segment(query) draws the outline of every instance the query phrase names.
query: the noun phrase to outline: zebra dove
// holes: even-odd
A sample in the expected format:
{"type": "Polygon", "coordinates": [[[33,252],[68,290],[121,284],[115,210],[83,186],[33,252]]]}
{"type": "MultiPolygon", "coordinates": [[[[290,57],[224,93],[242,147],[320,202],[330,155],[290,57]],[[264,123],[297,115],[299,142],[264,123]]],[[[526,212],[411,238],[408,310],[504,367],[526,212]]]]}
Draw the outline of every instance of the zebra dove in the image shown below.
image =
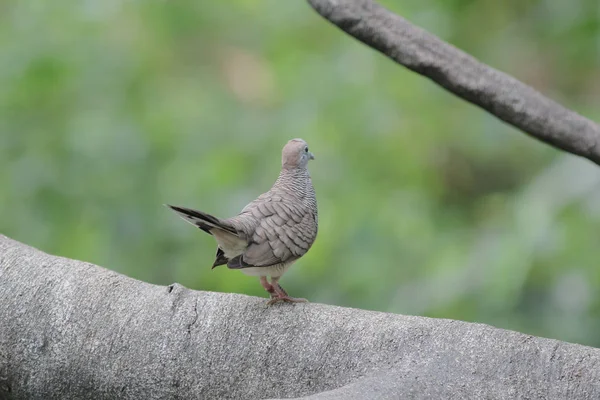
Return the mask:
{"type": "Polygon", "coordinates": [[[315,193],[307,167],[308,161],[314,159],[314,155],[309,151],[307,143],[301,139],[291,139],[282,149],[282,166],[279,176],[271,189],[244,207],[238,215],[227,219],[220,219],[206,213],[192,209],[168,205],[185,220],[212,235],[216,239],[218,246],[213,266],[226,265],[231,269],[239,269],[246,274],[260,277],[260,282],[271,298],[267,304],[273,304],[281,301],[288,302],[304,302],[308,300],[290,297],[278,282],[281,277],[291,265],[309,250],[317,235],[318,226],[317,205],[315,193]]]}

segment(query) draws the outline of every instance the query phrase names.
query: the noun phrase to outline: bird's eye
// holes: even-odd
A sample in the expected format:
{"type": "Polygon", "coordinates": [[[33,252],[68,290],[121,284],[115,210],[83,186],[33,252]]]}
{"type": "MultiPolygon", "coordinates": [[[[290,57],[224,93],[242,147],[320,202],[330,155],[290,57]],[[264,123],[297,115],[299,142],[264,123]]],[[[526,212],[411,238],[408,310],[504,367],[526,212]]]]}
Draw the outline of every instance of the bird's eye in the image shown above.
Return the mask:
{"type": "Polygon", "coordinates": [[[305,147],[304,151],[307,153],[309,151],[308,147],[305,147]]]}

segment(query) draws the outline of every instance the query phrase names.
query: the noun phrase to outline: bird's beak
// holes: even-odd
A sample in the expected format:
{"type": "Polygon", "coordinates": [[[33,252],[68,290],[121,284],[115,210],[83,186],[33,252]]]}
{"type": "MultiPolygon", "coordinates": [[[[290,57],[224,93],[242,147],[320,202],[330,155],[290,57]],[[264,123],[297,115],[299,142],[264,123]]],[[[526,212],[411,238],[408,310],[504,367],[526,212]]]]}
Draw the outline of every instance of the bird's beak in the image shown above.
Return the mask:
{"type": "Polygon", "coordinates": [[[315,158],[314,154],[311,152],[309,152],[309,159],[314,160],[315,158]]]}

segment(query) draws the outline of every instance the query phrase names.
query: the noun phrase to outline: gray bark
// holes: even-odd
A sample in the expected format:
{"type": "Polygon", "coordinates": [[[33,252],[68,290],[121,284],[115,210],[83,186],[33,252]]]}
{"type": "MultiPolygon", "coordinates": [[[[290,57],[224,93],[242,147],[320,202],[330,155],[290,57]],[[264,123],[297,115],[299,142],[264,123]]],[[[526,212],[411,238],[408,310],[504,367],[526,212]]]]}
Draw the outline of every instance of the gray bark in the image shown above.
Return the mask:
{"type": "Polygon", "coordinates": [[[402,65],[432,80],[456,95],[486,110],[500,119],[518,128],[531,136],[558,148],[600,164],[600,125],[556,103],[514,78],[482,63],[472,57],[370,0],[308,0],[312,7],[321,15],[347,33],[402,65]]]}
{"type": "Polygon", "coordinates": [[[314,304],[287,304],[265,307],[266,299],[230,294],[192,291],[179,285],[157,286],[132,279],[88,263],[52,256],[0,235],[0,399],[250,399],[273,398],[350,399],[446,398],[467,399],[503,398],[600,399],[600,350],[470,323],[390,314],[314,304]]]}

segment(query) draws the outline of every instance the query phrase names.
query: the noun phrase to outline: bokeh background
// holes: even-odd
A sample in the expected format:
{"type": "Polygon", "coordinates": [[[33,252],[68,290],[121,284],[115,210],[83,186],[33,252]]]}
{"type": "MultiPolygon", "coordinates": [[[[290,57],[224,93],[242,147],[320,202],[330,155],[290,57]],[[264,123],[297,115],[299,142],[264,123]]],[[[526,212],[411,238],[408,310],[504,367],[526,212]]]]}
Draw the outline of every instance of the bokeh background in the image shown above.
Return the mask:
{"type": "MultiPolygon", "coordinates": [[[[0,3],[0,232],[52,254],[88,261],[155,284],[178,282],[193,289],[265,295],[257,280],[223,267],[210,271],[215,248],[212,238],[179,219],[161,204],[166,203],[194,207],[219,216],[231,216],[270,186],[278,174],[281,146],[292,137],[306,138],[317,158],[310,166],[319,201],[320,233],[314,248],[281,279],[290,294],[319,302],[381,311],[475,321],[554,338],[600,347],[600,169],[587,161],[564,154],[540,143],[353,40],[318,16],[303,0],[227,1],[180,0],[156,1],[114,0],[7,0],[0,3]]],[[[592,119],[600,122],[600,3],[596,0],[407,0],[387,1],[383,4],[485,62],[520,79],[554,99],[592,119]]]]}

